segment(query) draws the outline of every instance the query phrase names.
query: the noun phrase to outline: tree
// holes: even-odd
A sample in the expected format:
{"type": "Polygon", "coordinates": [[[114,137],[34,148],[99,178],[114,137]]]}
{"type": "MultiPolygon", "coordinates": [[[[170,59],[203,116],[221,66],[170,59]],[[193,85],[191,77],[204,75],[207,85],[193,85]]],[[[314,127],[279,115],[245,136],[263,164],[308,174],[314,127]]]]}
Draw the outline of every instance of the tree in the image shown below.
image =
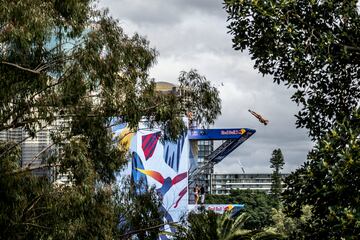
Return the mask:
{"type": "Polygon", "coordinates": [[[297,115],[297,126],[307,128],[311,137],[317,139],[326,133],[337,121],[341,121],[345,116],[349,116],[353,108],[357,106],[360,96],[360,70],[360,49],[359,42],[360,18],[356,0],[344,1],[336,1],[332,0],[322,1],[300,0],[296,1],[288,0],[255,1],[251,0],[225,0],[225,9],[228,14],[229,31],[233,38],[233,49],[243,51],[248,50],[255,63],[254,67],[262,74],[269,74],[273,76],[276,83],[282,82],[287,86],[293,88],[297,91],[292,95],[292,100],[303,106],[297,115]]]}
{"type": "Polygon", "coordinates": [[[304,228],[311,220],[311,207],[307,205],[305,206],[304,206],[302,210],[302,214],[299,218],[295,218],[291,217],[284,213],[283,208],[283,207],[278,208],[280,209],[273,209],[272,218],[274,222],[274,223],[269,229],[285,237],[283,238],[286,239],[303,239],[306,237],[307,233],[304,228]]]}
{"type": "MultiPolygon", "coordinates": [[[[159,209],[162,204],[158,198],[155,190],[152,188],[147,191],[141,192],[135,190],[134,186],[129,189],[119,189],[116,191],[118,212],[120,220],[118,226],[119,231],[118,235],[118,239],[132,239],[135,237],[142,240],[148,239],[150,240],[158,238],[160,231],[164,225],[163,218],[163,213],[159,209]]],[[[130,180],[127,179],[124,184],[131,185],[130,180]]],[[[139,185],[135,188],[137,189],[144,186],[139,185]]]]}
{"type": "Polygon", "coordinates": [[[271,193],[275,200],[278,206],[280,203],[280,196],[282,192],[282,178],[280,172],[281,169],[283,169],[284,161],[283,155],[281,151],[281,149],[275,149],[272,154],[270,161],[271,165],[269,167],[274,169],[272,176],[271,193]]]}
{"type": "Polygon", "coordinates": [[[186,129],[181,118],[188,110],[197,109],[195,118],[200,122],[211,123],[220,112],[219,92],[202,76],[193,70],[179,74],[180,88],[189,94],[165,95],[156,93],[154,80],[149,77],[149,69],[155,63],[157,53],[155,49],[150,48],[147,40],[137,34],[130,37],[125,34],[117,21],[111,18],[106,11],[96,10],[93,0],[52,0],[48,1],[32,0],[0,0],[0,119],[0,132],[20,127],[27,132],[30,138],[35,137],[41,129],[51,128],[52,144],[44,149],[48,154],[43,165],[34,167],[59,167],[60,173],[69,173],[73,186],[58,189],[44,178],[35,178],[29,172],[29,166],[19,166],[20,156],[18,149],[20,142],[13,143],[9,142],[1,143],[0,159],[1,169],[1,193],[4,198],[0,198],[0,235],[17,239],[34,238],[70,239],[95,238],[113,239],[118,221],[114,211],[117,207],[113,200],[113,193],[106,190],[106,186],[115,180],[115,174],[125,162],[125,153],[115,146],[110,129],[113,124],[127,123],[135,132],[140,119],[145,118],[153,125],[165,126],[166,137],[173,139],[186,129]],[[113,122],[115,116],[117,121],[113,122]]]}
{"type": "Polygon", "coordinates": [[[286,179],[287,188],[284,192],[284,204],[291,216],[299,217],[303,206],[307,205],[311,206],[312,215],[311,220],[305,227],[308,239],[356,239],[360,233],[360,217],[359,213],[360,209],[360,182],[359,178],[360,160],[360,109],[357,109],[350,118],[338,123],[333,130],[321,139],[310,153],[307,162],[286,179]]]}
{"type": "Polygon", "coordinates": [[[294,217],[299,217],[301,209],[306,205],[310,205],[312,219],[305,224],[304,231],[308,239],[355,239],[359,235],[358,194],[358,173],[357,169],[359,142],[359,113],[358,104],[360,99],[359,42],[359,13],[356,1],[304,1],[275,1],[225,0],[225,8],[229,15],[229,28],[234,37],[233,45],[236,50],[248,49],[255,62],[255,66],[261,73],[273,75],[276,83],[284,82],[287,86],[297,89],[291,99],[303,107],[297,116],[297,126],[307,128],[311,137],[317,141],[317,145],[310,153],[304,165],[286,179],[287,188],[284,193],[283,197],[287,211],[294,217]]]}
{"type": "MultiPolygon", "coordinates": [[[[93,191],[93,186],[80,186],[76,185],[70,186],[55,187],[48,179],[34,176],[28,171],[23,171],[16,174],[9,174],[18,168],[20,148],[16,148],[0,161],[0,182],[1,186],[0,193],[0,229],[1,237],[5,239],[40,239],[44,238],[63,239],[130,239],[135,236],[141,239],[155,239],[159,234],[162,224],[162,216],[158,209],[160,203],[153,190],[138,195],[126,188],[122,189],[115,187],[98,187],[93,191]]],[[[0,146],[0,154],[6,147],[3,142],[0,146]]]]}
{"type": "Polygon", "coordinates": [[[231,213],[229,211],[224,213],[221,215],[217,214],[212,211],[205,211],[198,213],[190,213],[187,220],[187,227],[180,227],[179,231],[175,239],[204,240],[241,240],[252,239],[256,240],[267,239],[282,239],[281,235],[276,233],[271,230],[265,230],[261,229],[257,230],[248,230],[243,226],[247,220],[248,216],[245,212],[235,217],[231,217],[231,213]]]}
{"type": "MultiPolygon", "coordinates": [[[[71,187],[55,187],[46,178],[33,176],[29,171],[14,172],[19,168],[20,149],[18,147],[9,152],[0,160],[0,234],[3,239],[45,239],[49,238],[58,239],[93,239],[97,238],[106,239],[111,239],[117,231],[118,214],[110,192],[103,189],[91,190],[88,185],[78,185],[71,187]]],[[[2,153],[13,143],[6,143],[0,142],[0,153],[2,153]]]]}

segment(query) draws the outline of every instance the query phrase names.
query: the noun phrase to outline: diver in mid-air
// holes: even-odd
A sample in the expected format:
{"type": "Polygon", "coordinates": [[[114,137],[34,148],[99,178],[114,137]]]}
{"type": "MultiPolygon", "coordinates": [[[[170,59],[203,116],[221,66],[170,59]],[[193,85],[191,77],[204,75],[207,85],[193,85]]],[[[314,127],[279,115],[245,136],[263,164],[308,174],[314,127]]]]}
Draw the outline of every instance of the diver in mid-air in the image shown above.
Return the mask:
{"type": "Polygon", "coordinates": [[[261,115],[249,109],[248,111],[254,116],[262,123],[265,125],[267,125],[269,122],[269,120],[264,119],[261,115]]]}

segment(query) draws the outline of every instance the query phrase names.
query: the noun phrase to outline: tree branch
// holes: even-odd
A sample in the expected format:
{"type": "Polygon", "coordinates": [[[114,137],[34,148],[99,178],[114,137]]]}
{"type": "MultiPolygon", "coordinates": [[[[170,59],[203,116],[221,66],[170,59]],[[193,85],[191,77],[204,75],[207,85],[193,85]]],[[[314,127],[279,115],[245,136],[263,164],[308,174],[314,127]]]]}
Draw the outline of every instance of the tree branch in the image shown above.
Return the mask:
{"type": "Polygon", "coordinates": [[[0,62],[5,65],[7,65],[15,67],[22,70],[30,72],[36,74],[40,74],[40,72],[38,71],[23,67],[17,64],[4,61],[0,62]]]}
{"type": "Polygon", "coordinates": [[[69,71],[69,70],[73,68],[68,67],[70,68],[67,68],[55,83],[51,84],[40,90],[31,96],[31,98],[35,98],[38,95],[50,88],[52,88],[60,84],[66,80],[65,74],[66,75],[69,71]]]}
{"type": "Polygon", "coordinates": [[[53,165],[45,164],[41,164],[37,166],[32,167],[22,168],[15,170],[11,172],[7,172],[5,173],[9,175],[12,174],[20,174],[25,172],[34,170],[39,169],[55,167],[59,167],[62,165],[58,163],[59,164],[51,164],[53,165]]]}
{"type": "Polygon", "coordinates": [[[170,225],[177,226],[177,223],[179,222],[167,222],[169,223],[165,223],[161,224],[146,228],[132,231],[129,232],[120,236],[120,239],[128,238],[131,237],[131,236],[145,231],[152,230],[159,228],[163,226],[170,225]]]}
{"type": "Polygon", "coordinates": [[[27,225],[40,228],[47,229],[52,229],[50,227],[42,226],[37,224],[31,223],[16,223],[19,225],[27,225]]]}
{"type": "Polygon", "coordinates": [[[45,148],[39,152],[36,156],[34,156],[30,162],[29,162],[25,168],[30,167],[33,162],[43,153],[53,146],[54,144],[55,146],[55,143],[51,143],[53,144],[50,144],[45,148]]]}
{"type": "MultiPolygon", "coordinates": [[[[7,153],[12,150],[17,146],[20,144],[21,144],[31,137],[32,136],[28,136],[24,138],[21,141],[17,142],[12,146],[9,148],[5,150],[0,154],[0,158],[1,158],[7,153]]],[[[40,129],[36,131],[36,133],[46,128],[49,125],[46,125],[40,128],[40,129]]]]}

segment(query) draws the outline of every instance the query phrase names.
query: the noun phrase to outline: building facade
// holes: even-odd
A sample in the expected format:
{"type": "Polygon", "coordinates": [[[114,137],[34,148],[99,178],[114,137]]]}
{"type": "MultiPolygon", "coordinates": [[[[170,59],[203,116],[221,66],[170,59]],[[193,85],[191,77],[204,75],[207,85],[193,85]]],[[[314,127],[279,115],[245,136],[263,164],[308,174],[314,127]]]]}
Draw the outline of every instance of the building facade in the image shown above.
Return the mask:
{"type": "Polygon", "coordinates": [[[31,137],[24,129],[20,128],[15,128],[0,132],[0,141],[10,141],[20,145],[21,151],[21,158],[19,163],[21,168],[28,168],[32,169],[32,173],[36,175],[43,176],[47,176],[54,180],[57,178],[54,174],[55,173],[54,169],[43,165],[46,165],[46,161],[51,154],[52,154],[59,149],[52,145],[54,145],[51,138],[51,134],[56,131],[64,130],[67,125],[67,121],[63,120],[56,120],[52,125],[44,127],[38,130],[35,137],[31,137]]]}
{"type": "MultiPolygon", "coordinates": [[[[255,173],[233,174],[223,174],[215,173],[211,174],[210,185],[210,189],[209,193],[214,194],[230,194],[231,190],[244,190],[248,189],[253,190],[258,190],[270,193],[272,180],[271,177],[272,173],[255,173]]],[[[281,174],[282,180],[290,174],[281,174]]]]}
{"type": "Polygon", "coordinates": [[[48,146],[51,142],[49,129],[44,129],[37,132],[36,137],[32,138],[21,128],[17,128],[15,129],[11,129],[0,133],[0,141],[11,141],[15,143],[20,143],[21,151],[21,167],[25,167],[29,165],[35,166],[40,165],[42,160],[41,156],[36,157],[40,152],[48,146]]]}
{"type": "Polygon", "coordinates": [[[198,168],[202,168],[203,170],[196,176],[196,180],[195,182],[199,185],[203,185],[208,193],[209,191],[210,193],[210,187],[211,175],[214,172],[213,167],[214,165],[210,163],[209,162],[206,157],[211,154],[214,150],[214,142],[211,140],[201,140],[203,141],[198,141],[198,155],[197,162],[198,168]]]}

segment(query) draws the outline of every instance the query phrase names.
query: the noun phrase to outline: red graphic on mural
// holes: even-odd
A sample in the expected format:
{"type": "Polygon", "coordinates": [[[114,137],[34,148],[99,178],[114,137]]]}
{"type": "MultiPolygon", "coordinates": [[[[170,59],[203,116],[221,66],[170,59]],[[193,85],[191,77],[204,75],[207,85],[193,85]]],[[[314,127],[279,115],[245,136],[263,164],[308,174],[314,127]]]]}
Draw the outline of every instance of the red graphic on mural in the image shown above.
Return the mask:
{"type": "Polygon", "coordinates": [[[153,133],[146,135],[142,136],[142,147],[144,154],[146,160],[147,160],[152,157],[153,154],[155,150],[159,137],[160,139],[160,134],[158,131],[157,133],[153,133]]]}

